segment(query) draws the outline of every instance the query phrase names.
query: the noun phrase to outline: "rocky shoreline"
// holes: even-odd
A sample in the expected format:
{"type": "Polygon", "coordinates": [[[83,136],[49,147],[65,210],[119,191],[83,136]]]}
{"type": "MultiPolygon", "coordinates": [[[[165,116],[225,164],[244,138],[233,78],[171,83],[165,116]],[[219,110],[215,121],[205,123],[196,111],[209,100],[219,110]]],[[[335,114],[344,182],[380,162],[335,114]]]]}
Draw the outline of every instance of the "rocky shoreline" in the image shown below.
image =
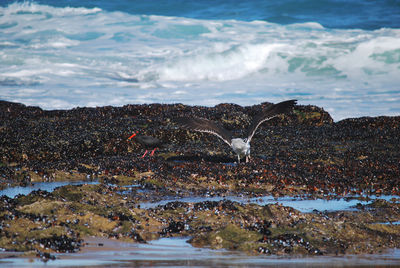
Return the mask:
{"type": "Polygon", "coordinates": [[[0,248],[9,251],[22,251],[50,257],[53,252],[74,252],[84,246],[83,238],[87,235],[142,242],[166,236],[190,236],[193,246],[240,250],[252,254],[327,255],[369,253],[376,253],[388,248],[400,247],[400,225],[386,223],[400,221],[400,117],[364,117],[333,122],[329,114],[319,107],[297,105],[292,114],[275,118],[262,125],[252,140],[252,159],[250,163],[234,163],[235,157],[227,146],[215,136],[184,130],[174,123],[174,118],[181,116],[196,116],[218,121],[238,136],[243,136],[242,129],[265,103],[248,107],[231,104],[221,104],[214,107],[151,104],[49,111],[0,100],[0,188],[42,181],[98,181],[98,184],[71,185],[58,188],[54,192],[35,191],[26,196],[19,195],[14,198],[2,196],[0,200],[0,248]],[[264,205],[244,204],[227,200],[198,202],[172,202],[149,209],[141,208],[140,203],[161,200],[169,197],[242,195],[252,197],[269,195],[327,199],[352,196],[361,200],[367,195],[393,195],[390,201],[378,200],[352,211],[317,211],[305,213],[277,204],[264,205]],[[144,150],[134,139],[127,139],[135,132],[159,138],[164,144],[154,155],[142,157],[144,150]]]}

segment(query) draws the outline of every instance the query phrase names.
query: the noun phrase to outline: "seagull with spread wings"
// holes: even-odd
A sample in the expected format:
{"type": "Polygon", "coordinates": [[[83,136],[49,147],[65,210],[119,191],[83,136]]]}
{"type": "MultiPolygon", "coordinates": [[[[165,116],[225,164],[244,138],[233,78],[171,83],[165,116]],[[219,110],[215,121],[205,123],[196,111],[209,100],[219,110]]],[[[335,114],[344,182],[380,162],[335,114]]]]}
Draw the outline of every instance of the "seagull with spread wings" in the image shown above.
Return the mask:
{"type": "Polygon", "coordinates": [[[231,133],[220,125],[207,119],[202,118],[184,117],[178,118],[176,122],[186,128],[201,132],[210,133],[217,136],[230,146],[237,155],[239,164],[241,157],[246,156],[246,162],[248,162],[250,155],[250,144],[251,140],[255,133],[257,129],[262,123],[275,117],[281,114],[285,114],[292,110],[297,100],[288,100],[276,104],[272,104],[255,116],[247,132],[247,138],[244,139],[240,138],[232,138],[231,133]]]}

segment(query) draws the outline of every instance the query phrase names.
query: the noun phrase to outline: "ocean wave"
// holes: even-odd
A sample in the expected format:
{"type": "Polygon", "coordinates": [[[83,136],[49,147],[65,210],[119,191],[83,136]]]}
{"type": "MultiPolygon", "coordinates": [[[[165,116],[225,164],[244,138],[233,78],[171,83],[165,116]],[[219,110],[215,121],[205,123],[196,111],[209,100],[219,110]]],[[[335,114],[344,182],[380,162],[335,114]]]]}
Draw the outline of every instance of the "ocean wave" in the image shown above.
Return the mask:
{"type": "MultiPolygon", "coordinates": [[[[59,105],[67,103],[72,107],[93,104],[125,104],[129,102],[180,102],[211,105],[221,102],[236,102],[240,104],[254,104],[267,98],[271,101],[295,97],[316,104],[326,105],[332,102],[330,110],[340,118],[339,111],[350,102],[363,101],[377,106],[377,101],[392,105],[386,111],[397,111],[393,100],[400,100],[400,95],[397,90],[400,83],[400,29],[385,28],[371,31],[358,29],[329,29],[316,22],[312,22],[283,25],[263,21],[213,20],[202,20],[179,17],[135,15],[118,11],[112,12],[97,8],[55,7],[26,2],[11,4],[0,9],[0,88],[16,87],[40,89],[51,97],[62,100],[49,102],[59,105]],[[85,89],[85,93],[76,93],[75,89],[85,89]],[[381,92],[398,92],[390,94],[381,94],[381,92]]],[[[26,100],[44,97],[35,91],[13,96],[12,90],[0,90],[0,98],[26,100]]],[[[361,103],[359,113],[369,111],[361,103]]]]}
{"type": "Polygon", "coordinates": [[[269,56],[280,48],[284,46],[279,44],[243,44],[239,45],[234,45],[228,49],[222,52],[216,51],[201,53],[191,56],[180,57],[172,63],[162,67],[158,71],[160,80],[171,81],[187,81],[208,80],[221,81],[239,79],[246,76],[260,71],[267,68],[269,56]]]}
{"type": "Polygon", "coordinates": [[[267,21],[285,25],[298,23],[317,22],[327,28],[357,29],[372,30],[382,28],[400,28],[400,6],[398,0],[376,1],[362,1],[314,0],[304,0],[300,1],[288,0],[273,1],[255,0],[243,1],[239,3],[235,0],[223,0],[215,1],[211,0],[193,1],[171,0],[167,1],[159,0],[148,1],[130,0],[111,1],[107,0],[60,0],[56,1],[42,0],[29,1],[25,0],[1,0],[0,6],[5,6],[15,2],[21,3],[39,3],[43,5],[52,5],[60,7],[83,7],[91,10],[95,5],[102,10],[110,12],[123,12],[135,15],[155,15],[173,17],[183,17],[195,19],[209,20],[267,21]]]}
{"type": "Polygon", "coordinates": [[[32,1],[24,1],[22,2],[15,2],[10,4],[6,7],[0,7],[0,14],[4,16],[25,15],[42,15],[46,18],[50,18],[53,16],[77,16],[82,15],[95,14],[103,10],[99,8],[69,7],[65,7],[61,8],[53,7],[48,5],[38,4],[32,1]]]}

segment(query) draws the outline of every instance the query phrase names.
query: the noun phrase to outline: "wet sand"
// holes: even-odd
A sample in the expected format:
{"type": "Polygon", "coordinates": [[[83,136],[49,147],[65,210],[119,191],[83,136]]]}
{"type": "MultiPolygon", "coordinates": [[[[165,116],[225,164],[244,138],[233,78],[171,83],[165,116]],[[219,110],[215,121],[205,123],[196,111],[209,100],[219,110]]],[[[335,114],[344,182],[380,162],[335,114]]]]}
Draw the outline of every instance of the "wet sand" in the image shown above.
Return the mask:
{"type": "Polygon", "coordinates": [[[89,237],[85,239],[85,245],[80,252],[73,254],[56,254],[56,260],[49,260],[45,262],[37,258],[22,257],[18,258],[4,258],[4,252],[0,260],[1,267],[15,267],[20,266],[43,267],[143,267],[205,267],[274,267],[278,266],[291,267],[358,267],[372,266],[377,267],[397,267],[400,263],[400,249],[392,250],[379,254],[350,255],[337,257],[327,256],[312,257],[296,256],[287,257],[279,256],[251,256],[233,251],[225,250],[213,250],[205,248],[195,248],[187,242],[188,238],[164,238],[145,244],[130,243],[121,241],[101,238],[93,238],[89,237]]]}

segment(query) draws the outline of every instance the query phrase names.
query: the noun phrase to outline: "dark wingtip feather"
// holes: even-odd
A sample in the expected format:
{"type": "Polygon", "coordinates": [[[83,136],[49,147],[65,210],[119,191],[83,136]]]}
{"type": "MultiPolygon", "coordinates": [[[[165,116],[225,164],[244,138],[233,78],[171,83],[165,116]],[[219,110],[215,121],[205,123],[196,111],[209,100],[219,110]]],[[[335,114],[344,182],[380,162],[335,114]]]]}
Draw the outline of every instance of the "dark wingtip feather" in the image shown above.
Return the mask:
{"type": "Polygon", "coordinates": [[[285,113],[292,109],[297,103],[297,100],[293,99],[294,100],[289,100],[281,102],[276,104],[271,107],[271,111],[272,111],[277,114],[280,113],[285,113]]]}
{"type": "Polygon", "coordinates": [[[180,118],[175,118],[173,121],[177,124],[184,126],[187,125],[188,121],[189,122],[188,118],[184,117],[178,117],[180,118]]]}
{"type": "Polygon", "coordinates": [[[204,123],[202,119],[194,117],[179,117],[174,120],[175,122],[176,123],[182,126],[182,127],[191,129],[192,128],[196,128],[202,125],[202,123],[204,123]]]}
{"type": "Polygon", "coordinates": [[[297,103],[297,100],[293,99],[270,105],[253,118],[253,121],[251,125],[248,130],[248,139],[251,140],[251,139],[259,125],[266,120],[272,119],[274,117],[278,115],[283,114],[290,112],[297,103]]]}

